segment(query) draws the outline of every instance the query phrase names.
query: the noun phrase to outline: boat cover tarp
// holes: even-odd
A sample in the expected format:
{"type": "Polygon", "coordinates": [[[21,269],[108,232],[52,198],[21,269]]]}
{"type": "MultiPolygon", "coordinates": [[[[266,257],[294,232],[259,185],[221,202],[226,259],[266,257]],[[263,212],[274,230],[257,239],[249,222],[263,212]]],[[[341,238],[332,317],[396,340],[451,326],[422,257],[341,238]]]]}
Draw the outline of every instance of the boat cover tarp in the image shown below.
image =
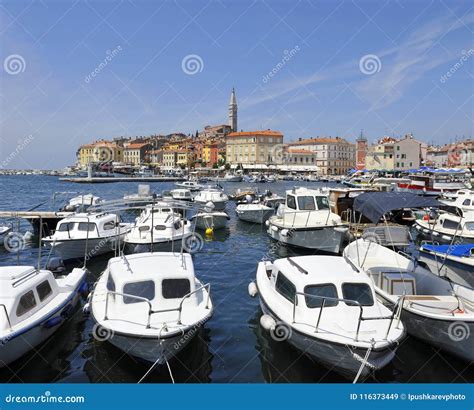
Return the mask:
{"type": "Polygon", "coordinates": [[[387,213],[391,211],[407,208],[419,208],[434,207],[438,208],[442,205],[439,201],[432,197],[426,197],[407,192],[366,192],[356,197],[354,201],[354,210],[362,214],[374,223],[379,222],[382,217],[387,213]]]}
{"type": "Polygon", "coordinates": [[[423,249],[434,252],[460,257],[470,257],[472,253],[471,254],[471,250],[474,249],[474,244],[470,244],[448,245],[439,245],[423,244],[423,249]]]}

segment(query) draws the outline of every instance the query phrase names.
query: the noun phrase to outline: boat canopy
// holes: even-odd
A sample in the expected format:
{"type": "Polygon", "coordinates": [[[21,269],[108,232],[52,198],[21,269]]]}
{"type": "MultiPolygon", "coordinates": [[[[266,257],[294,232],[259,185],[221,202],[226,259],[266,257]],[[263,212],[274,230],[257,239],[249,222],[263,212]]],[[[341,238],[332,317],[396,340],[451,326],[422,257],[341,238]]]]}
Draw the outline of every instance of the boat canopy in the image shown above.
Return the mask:
{"type": "Polygon", "coordinates": [[[402,192],[366,192],[359,195],[355,198],[353,206],[354,210],[362,214],[374,223],[376,223],[387,213],[391,211],[407,208],[417,208],[434,207],[439,208],[442,204],[434,198],[420,196],[414,193],[402,192]]]}
{"type": "Polygon", "coordinates": [[[470,257],[472,254],[474,248],[474,244],[469,244],[447,245],[440,245],[424,244],[423,249],[434,252],[439,253],[460,257],[470,257]]]}

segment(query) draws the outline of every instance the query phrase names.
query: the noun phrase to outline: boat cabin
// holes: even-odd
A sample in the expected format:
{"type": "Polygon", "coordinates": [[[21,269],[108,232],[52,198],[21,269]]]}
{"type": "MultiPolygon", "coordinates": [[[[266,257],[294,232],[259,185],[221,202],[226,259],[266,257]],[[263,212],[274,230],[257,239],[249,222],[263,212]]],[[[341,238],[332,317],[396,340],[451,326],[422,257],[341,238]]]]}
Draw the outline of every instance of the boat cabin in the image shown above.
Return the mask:
{"type": "Polygon", "coordinates": [[[272,283],[276,292],[280,295],[280,302],[293,305],[296,297],[297,310],[303,311],[321,308],[324,303],[324,308],[331,308],[342,304],[346,306],[355,306],[349,301],[356,301],[362,306],[374,306],[375,296],[373,286],[368,278],[363,276],[341,257],[337,256],[302,256],[302,257],[279,259],[274,262],[265,264],[266,275],[272,283]],[[345,299],[346,302],[334,300],[335,299],[345,299]]]}
{"type": "Polygon", "coordinates": [[[305,188],[294,188],[291,190],[286,192],[286,198],[285,205],[287,210],[291,212],[292,210],[297,211],[315,211],[324,210],[329,211],[330,209],[328,197],[327,193],[320,190],[317,190],[305,188]]]}
{"type": "Polygon", "coordinates": [[[58,286],[54,277],[50,271],[42,270],[38,270],[32,266],[7,266],[5,267],[0,267],[0,335],[14,327],[37,312],[51,301],[59,292],[58,286]]]}
{"type": "Polygon", "coordinates": [[[119,216],[115,214],[104,213],[98,214],[91,214],[84,213],[73,215],[62,220],[57,224],[55,232],[50,238],[54,240],[93,238],[99,238],[113,235],[120,230],[122,224],[119,216]]]}
{"type": "MultiPolygon", "coordinates": [[[[160,310],[177,308],[183,298],[196,290],[196,284],[191,254],[178,254],[170,252],[160,252],[158,253],[146,253],[134,254],[110,259],[108,265],[107,288],[109,301],[113,312],[113,306],[121,312],[127,314],[123,307],[145,309],[148,300],[153,308],[159,306],[160,310]]],[[[187,298],[187,303],[198,306],[203,292],[198,292],[187,298]]],[[[174,311],[172,317],[177,318],[177,314],[174,311]]]]}

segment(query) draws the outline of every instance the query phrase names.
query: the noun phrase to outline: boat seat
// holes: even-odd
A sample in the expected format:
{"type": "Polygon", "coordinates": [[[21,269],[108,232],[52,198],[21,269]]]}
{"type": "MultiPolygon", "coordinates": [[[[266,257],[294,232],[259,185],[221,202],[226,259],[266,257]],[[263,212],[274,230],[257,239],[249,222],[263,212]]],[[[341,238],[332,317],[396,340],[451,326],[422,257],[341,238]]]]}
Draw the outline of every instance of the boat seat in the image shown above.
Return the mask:
{"type": "Polygon", "coordinates": [[[416,309],[431,313],[451,313],[456,312],[460,305],[459,300],[454,296],[447,295],[443,296],[433,295],[406,295],[405,298],[405,303],[416,309]]]}

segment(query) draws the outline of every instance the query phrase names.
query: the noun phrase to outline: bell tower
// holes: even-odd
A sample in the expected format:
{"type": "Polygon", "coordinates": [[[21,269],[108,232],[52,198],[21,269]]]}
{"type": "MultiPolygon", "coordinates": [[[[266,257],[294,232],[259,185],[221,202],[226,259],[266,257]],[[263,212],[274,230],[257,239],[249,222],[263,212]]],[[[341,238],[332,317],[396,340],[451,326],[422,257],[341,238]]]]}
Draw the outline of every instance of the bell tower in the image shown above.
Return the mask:
{"type": "Polygon", "coordinates": [[[233,87],[230,99],[229,108],[229,114],[228,125],[232,128],[232,132],[236,132],[237,130],[237,105],[235,93],[235,89],[233,87]]]}

